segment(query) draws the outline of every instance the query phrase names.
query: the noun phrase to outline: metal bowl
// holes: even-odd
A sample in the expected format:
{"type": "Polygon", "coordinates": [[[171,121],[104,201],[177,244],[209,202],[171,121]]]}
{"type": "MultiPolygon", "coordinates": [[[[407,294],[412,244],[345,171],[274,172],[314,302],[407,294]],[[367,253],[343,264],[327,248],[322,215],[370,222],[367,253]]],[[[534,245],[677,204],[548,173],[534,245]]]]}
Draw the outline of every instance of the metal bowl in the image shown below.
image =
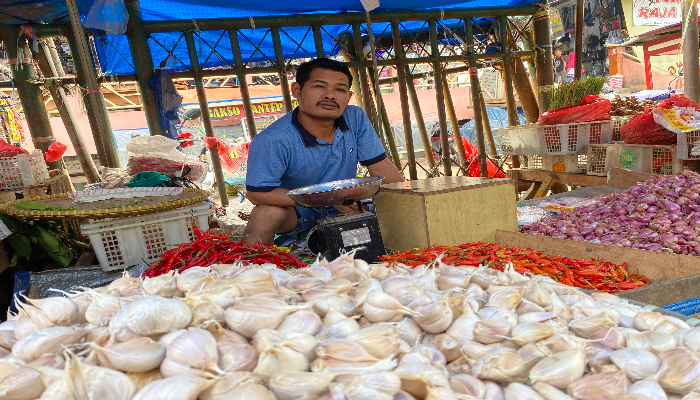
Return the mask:
{"type": "Polygon", "coordinates": [[[300,188],[286,192],[286,194],[301,206],[315,208],[320,207],[340,205],[349,205],[361,200],[374,196],[379,190],[383,177],[377,176],[375,177],[368,177],[334,181],[300,188]]]}

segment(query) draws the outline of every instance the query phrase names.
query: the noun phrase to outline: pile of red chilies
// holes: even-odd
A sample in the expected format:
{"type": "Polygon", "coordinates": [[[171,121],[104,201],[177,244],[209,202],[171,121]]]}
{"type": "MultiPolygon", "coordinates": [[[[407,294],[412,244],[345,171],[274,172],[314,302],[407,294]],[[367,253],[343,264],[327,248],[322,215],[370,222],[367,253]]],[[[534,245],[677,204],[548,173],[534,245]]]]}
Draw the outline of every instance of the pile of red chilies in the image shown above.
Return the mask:
{"type": "Polygon", "coordinates": [[[649,284],[649,279],[642,275],[628,273],[626,263],[619,265],[601,260],[595,260],[573,259],[566,257],[545,254],[531,249],[505,246],[497,244],[481,242],[475,242],[456,246],[444,246],[434,245],[426,249],[415,249],[390,255],[381,256],[380,260],[392,263],[400,263],[414,267],[420,265],[428,264],[437,260],[438,256],[442,256],[441,261],[446,264],[453,266],[469,266],[476,267],[481,265],[503,271],[507,264],[513,264],[514,270],[521,274],[529,276],[534,274],[547,276],[562,284],[597,291],[612,293],[635,288],[649,284]]]}
{"type": "Polygon", "coordinates": [[[155,277],[175,270],[181,272],[195,266],[205,267],[218,264],[229,264],[238,261],[244,261],[251,264],[259,264],[272,263],[283,269],[306,268],[306,264],[289,254],[279,250],[272,245],[264,243],[259,243],[252,245],[248,245],[241,242],[232,242],[227,235],[213,235],[208,232],[201,232],[197,227],[192,226],[197,239],[193,242],[181,244],[174,248],[165,252],[159,259],[152,263],[150,268],[143,273],[143,277],[155,277]]]}

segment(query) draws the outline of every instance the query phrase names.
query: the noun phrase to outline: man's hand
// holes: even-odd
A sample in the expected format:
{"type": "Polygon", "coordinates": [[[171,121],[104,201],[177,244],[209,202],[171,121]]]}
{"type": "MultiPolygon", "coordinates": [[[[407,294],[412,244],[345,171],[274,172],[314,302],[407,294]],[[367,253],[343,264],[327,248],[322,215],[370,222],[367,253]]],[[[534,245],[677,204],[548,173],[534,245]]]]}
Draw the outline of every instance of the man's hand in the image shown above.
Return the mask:
{"type": "Polygon", "coordinates": [[[357,212],[359,211],[356,203],[353,203],[353,204],[349,206],[346,206],[340,205],[334,207],[341,212],[357,212]]]}
{"type": "Polygon", "coordinates": [[[255,205],[267,205],[281,207],[294,207],[298,206],[290,197],[285,194],[288,190],[283,188],[276,188],[269,192],[254,192],[248,191],[247,194],[249,201],[255,205]]]}
{"type": "Polygon", "coordinates": [[[371,165],[367,166],[369,172],[371,176],[383,176],[384,178],[382,181],[383,184],[401,182],[405,181],[404,177],[395,166],[388,158],[381,161],[371,165]]]}

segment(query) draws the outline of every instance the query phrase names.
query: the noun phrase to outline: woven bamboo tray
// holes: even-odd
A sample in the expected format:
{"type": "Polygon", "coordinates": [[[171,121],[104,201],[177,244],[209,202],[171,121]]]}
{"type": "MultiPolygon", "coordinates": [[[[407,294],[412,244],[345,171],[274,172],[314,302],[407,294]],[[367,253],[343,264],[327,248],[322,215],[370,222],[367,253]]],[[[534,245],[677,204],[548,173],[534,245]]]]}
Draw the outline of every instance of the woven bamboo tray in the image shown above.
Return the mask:
{"type": "Polygon", "coordinates": [[[184,188],[183,193],[176,195],[143,197],[128,199],[110,199],[84,203],[74,203],[67,193],[35,197],[8,202],[0,205],[0,213],[22,217],[56,219],[70,218],[75,219],[87,219],[114,218],[144,214],[175,209],[198,203],[209,197],[209,193],[201,189],[184,188]],[[17,203],[24,203],[39,204],[60,210],[24,210],[18,208],[17,203]]]}

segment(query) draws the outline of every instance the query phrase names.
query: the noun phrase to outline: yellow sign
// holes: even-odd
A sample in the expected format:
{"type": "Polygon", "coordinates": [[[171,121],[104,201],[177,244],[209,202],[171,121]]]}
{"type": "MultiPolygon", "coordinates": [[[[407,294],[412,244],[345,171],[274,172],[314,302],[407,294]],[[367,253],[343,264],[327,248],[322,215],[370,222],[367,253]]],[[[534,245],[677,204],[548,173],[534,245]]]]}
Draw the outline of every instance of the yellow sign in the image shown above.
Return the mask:
{"type": "MultiPolygon", "coordinates": [[[[245,113],[242,105],[233,105],[229,106],[210,107],[209,111],[211,119],[238,119],[245,118],[245,113]]],[[[255,117],[276,114],[285,112],[284,107],[284,103],[281,101],[276,101],[274,102],[252,104],[253,113],[255,117]]],[[[292,103],[292,107],[294,108],[299,104],[295,99],[292,103]]]]}

